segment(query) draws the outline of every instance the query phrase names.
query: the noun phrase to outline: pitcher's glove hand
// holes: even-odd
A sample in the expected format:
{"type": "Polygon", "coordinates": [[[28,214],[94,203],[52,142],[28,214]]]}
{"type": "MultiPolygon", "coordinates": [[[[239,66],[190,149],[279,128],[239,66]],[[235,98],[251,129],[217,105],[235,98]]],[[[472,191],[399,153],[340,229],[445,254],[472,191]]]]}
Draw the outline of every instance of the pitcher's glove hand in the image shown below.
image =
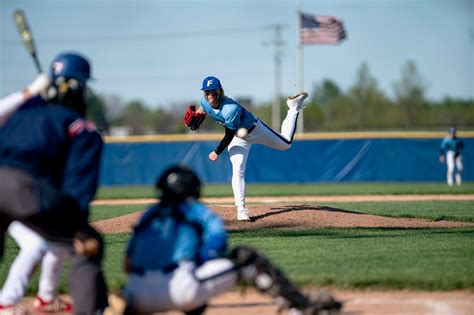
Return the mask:
{"type": "Polygon", "coordinates": [[[196,112],[196,107],[192,104],[187,110],[184,117],[183,121],[186,126],[191,130],[197,130],[203,122],[206,116],[206,113],[202,113],[196,112]]]}

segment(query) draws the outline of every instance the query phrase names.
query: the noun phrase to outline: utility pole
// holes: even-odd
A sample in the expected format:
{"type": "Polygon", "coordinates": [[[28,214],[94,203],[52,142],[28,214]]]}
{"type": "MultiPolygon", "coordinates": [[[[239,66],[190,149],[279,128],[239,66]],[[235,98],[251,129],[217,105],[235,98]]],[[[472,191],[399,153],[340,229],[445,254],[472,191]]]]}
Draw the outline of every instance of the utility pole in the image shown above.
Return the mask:
{"type": "Polygon", "coordinates": [[[273,130],[280,131],[281,125],[280,109],[281,105],[281,85],[282,80],[281,75],[281,65],[282,47],[284,46],[284,42],[282,39],[282,28],[286,26],[279,24],[270,26],[274,31],[274,40],[269,43],[274,47],[273,57],[274,69],[274,97],[272,107],[272,121],[271,125],[273,130]]]}

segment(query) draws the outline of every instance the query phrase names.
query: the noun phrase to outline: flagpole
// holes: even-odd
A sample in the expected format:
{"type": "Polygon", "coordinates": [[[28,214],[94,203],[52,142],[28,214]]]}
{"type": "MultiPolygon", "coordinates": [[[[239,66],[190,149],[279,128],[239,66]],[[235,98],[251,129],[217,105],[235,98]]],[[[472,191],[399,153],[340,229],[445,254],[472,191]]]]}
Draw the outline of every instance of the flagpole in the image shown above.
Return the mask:
{"type": "MultiPolygon", "coordinates": [[[[303,90],[303,46],[301,42],[301,30],[302,26],[301,15],[301,4],[299,0],[297,2],[297,8],[296,12],[297,18],[297,29],[296,27],[297,35],[296,39],[297,49],[296,59],[297,69],[296,73],[297,77],[297,85],[296,83],[297,93],[304,91],[303,90]]],[[[304,126],[304,120],[303,111],[300,111],[298,120],[297,129],[298,134],[303,134],[304,126]]]]}

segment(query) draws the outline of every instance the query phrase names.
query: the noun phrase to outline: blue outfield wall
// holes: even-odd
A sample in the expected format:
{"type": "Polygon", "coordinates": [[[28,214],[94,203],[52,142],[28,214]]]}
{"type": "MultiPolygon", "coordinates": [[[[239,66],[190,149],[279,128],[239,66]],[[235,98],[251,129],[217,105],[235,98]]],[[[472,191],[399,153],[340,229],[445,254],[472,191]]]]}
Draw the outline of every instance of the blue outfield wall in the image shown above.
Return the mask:
{"type": "MultiPolygon", "coordinates": [[[[380,181],[445,181],[446,165],[438,162],[440,139],[371,138],[363,139],[296,140],[289,151],[278,151],[259,145],[252,145],[247,164],[246,178],[248,183],[287,183],[291,182],[300,183],[335,182],[380,181]]],[[[231,179],[231,166],[227,151],[223,152],[217,162],[208,161],[208,154],[217,147],[218,141],[159,141],[161,142],[107,143],[104,150],[101,174],[101,185],[147,185],[154,184],[157,176],[168,166],[179,163],[186,164],[195,170],[205,183],[228,183],[231,179]]],[[[474,138],[466,138],[465,143],[463,180],[474,181],[474,138]]]]}

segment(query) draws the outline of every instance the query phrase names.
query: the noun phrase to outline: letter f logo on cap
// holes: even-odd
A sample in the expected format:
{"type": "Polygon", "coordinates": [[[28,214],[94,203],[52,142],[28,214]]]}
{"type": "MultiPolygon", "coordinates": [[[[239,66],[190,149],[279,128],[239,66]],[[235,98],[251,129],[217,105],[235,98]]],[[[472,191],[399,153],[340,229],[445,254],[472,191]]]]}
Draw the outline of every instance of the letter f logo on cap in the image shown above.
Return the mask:
{"type": "Polygon", "coordinates": [[[202,89],[200,90],[211,90],[220,89],[221,87],[221,85],[219,79],[215,77],[211,76],[207,77],[203,80],[202,89]]]}

